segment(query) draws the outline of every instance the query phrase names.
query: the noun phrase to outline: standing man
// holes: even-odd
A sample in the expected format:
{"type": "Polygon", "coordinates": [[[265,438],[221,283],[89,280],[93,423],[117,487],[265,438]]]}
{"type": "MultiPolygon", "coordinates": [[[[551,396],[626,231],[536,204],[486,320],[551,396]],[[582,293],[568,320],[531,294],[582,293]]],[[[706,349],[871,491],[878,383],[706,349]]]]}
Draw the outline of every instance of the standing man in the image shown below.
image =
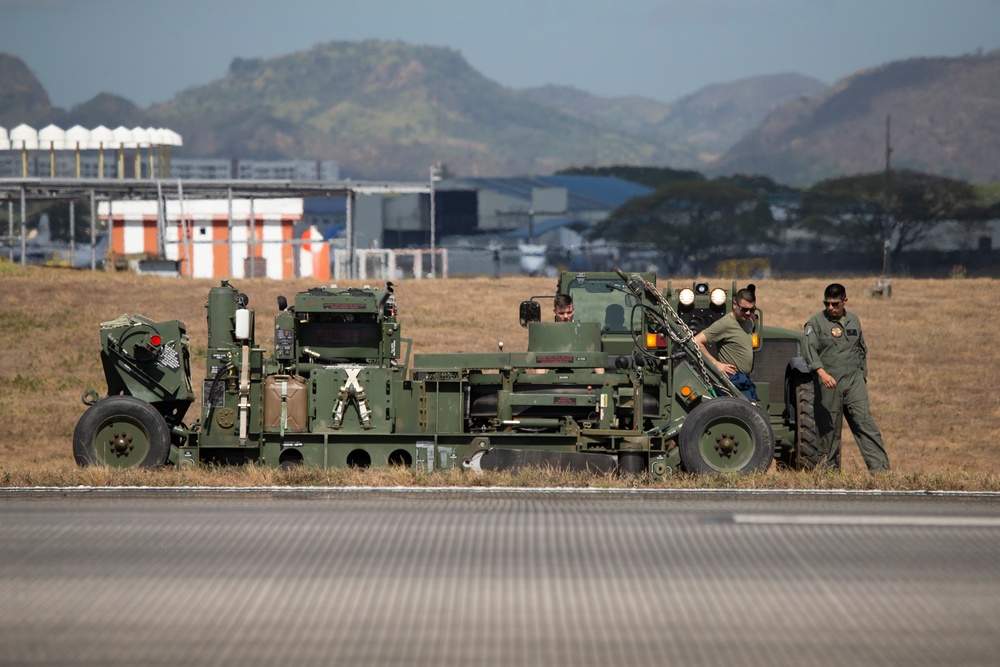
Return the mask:
{"type": "Polygon", "coordinates": [[[554,322],[569,322],[573,321],[574,311],[573,298],[567,294],[557,294],[554,299],[554,322]]]}
{"type": "Polygon", "coordinates": [[[737,389],[751,401],[759,401],[755,385],[749,376],[753,366],[753,345],[752,340],[755,304],[755,293],[751,288],[738,290],[734,297],[732,312],[725,315],[696,335],[694,339],[704,356],[726,375],[737,389]],[[717,348],[718,359],[711,355],[706,345],[713,342],[717,348]]]}
{"type": "Polygon", "coordinates": [[[867,351],[858,317],[846,311],[847,294],[844,285],[834,283],[826,287],[824,294],[824,311],[813,316],[804,327],[807,345],[806,358],[814,377],[821,404],[816,406],[816,415],[819,434],[819,451],[826,456],[826,465],[834,469],[840,469],[842,423],[845,416],[870,473],[889,471],[889,464],[880,433],[872,417],[866,385],[867,371],[867,351]]]}

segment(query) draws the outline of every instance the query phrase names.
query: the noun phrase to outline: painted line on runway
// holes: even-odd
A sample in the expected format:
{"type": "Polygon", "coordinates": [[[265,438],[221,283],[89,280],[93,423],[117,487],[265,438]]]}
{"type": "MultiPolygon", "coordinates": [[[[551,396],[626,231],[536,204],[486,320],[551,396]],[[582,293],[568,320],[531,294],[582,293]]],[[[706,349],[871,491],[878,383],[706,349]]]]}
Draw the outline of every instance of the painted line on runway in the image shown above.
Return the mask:
{"type": "Polygon", "coordinates": [[[69,487],[0,487],[0,496],[47,495],[65,496],[98,494],[119,495],[255,495],[259,494],[307,496],[311,495],[344,494],[372,495],[464,493],[470,495],[535,495],[539,494],[623,497],[702,497],[716,498],[739,497],[829,497],[910,498],[914,497],[1000,500],[1000,492],[991,491],[805,489],[717,489],[695,488],[590,488],[568,487],[476,487],[454,486],[449,487],[381,486],[254,486],[242,487],[220,486],[89,486],[80,485],[69,487]]]}
{"type": "Polygon", "coordinates": [[[853,515],[767,514],[741,513],[732,515],[732,522],[742,524],[769,525],[836,525],[911,526],[972,527],[1000,527],[1000,517],[930,516],[880,515],[853,515]]]}

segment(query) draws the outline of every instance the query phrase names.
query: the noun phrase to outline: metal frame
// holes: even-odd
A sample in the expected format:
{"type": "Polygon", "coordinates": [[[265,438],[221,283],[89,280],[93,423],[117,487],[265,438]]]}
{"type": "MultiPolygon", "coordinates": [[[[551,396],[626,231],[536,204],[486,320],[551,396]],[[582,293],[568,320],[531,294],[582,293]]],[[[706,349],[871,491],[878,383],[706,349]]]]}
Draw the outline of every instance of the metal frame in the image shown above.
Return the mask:
{"type": "MultiPolygon", "coordinates": [[[[9,202],[10,212],[15,199],[20,201],[20,217],[21,263],[25,264],[26,240],[26,201],[90,200],[92,212],[98,201],[155,200],[161,208],[169,191],[176,190],[179,199],[215,199],[231,201],[235,198],[246,199],[289,198],[317,198],[337,196],[347,196],[347,249],[353,253],[355,249],[352,211],[354,198],[358,195],[383,194],[429,194],[433,198],[433,179],[428,185],[400,182],[307,181],[253,180],[122,179],[68,179],[36,178],[0,178],[0,203],[9,202]]],[[[96,231],[92,214],[91,270],[96,270],[96,231]]],[[[9,236],[11,259],[13,256],[13,215],[11,215],[9,236]]]]}

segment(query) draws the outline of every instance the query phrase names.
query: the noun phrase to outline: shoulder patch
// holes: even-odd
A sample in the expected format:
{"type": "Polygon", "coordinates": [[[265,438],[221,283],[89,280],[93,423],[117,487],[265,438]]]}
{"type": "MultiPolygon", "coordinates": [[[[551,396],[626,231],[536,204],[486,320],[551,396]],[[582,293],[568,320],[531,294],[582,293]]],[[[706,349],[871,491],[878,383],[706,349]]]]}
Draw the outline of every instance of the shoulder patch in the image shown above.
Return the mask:
{"type": "Polygon", "coordinates": [[[813,329],[811,323],[807,323],[804,327],[804,333],[806,336],[811,335],[813,329]]]}

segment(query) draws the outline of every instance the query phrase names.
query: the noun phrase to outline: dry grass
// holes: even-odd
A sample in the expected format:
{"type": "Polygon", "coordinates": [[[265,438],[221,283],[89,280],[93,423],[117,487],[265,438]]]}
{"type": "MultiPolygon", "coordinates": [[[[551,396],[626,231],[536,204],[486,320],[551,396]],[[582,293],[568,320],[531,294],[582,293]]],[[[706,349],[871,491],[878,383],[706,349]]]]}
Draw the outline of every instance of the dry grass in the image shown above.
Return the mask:
{"type": "MultiPolygon", "coordinates": [[[[883,433],[894,470],[888,475],[870,478],[845,427],[844,473],[822,474],[773,471],[761,476],[704,478],[680,475],[663,484],[670,487],[954,489],[959,490],[998,490],[1000,467],[1000,394],[996,386],[1000,357],[1000,332],[981,323],[999,304],[997,280],[894,280],[891,300],[868,299],[864,290],[875,278],[829,278],[758,281],[758,301],[768,324],[798,329],[820,306],[823,286],[835,279],[845,283],[850,299],[849,308],[861,316],[870,350],[870,391],[874,414],[883,433]]],[[[0,261],[0,424],[0,486],[105,484],[116,485],[362,485],[651,486],[648,481],[536,471],[475,477],[457,474],[421,475],[408,470],[342,471],[301,470],[290,473],[261,468],[142,471],[79,470],[72,461],[72,431],[84,408],[79,396],[89,386],[105,391],[99,356],[98,323],[125,313],[139,313],[157,320],[178,318],[186,322],[194,351],[193,370],[196,380],[203,374],[206,333],[205,302],[208,290],[219,282],[15,267],[0,261]]],[[[466,280],[401,281],[396,288],[404,336],[413,339],[413,352],[486,352],[503,339],[506,350],[524,350],[528,338],[517,322],[517,304],[526,297],[553,292],[554,279],[508,278],[475,278],[466,280]]],[[[260,343],[270,345],[269,332],[278,294],[291,295],[314,284],[302,281],[237,280],[256,310],[260,343]]]]}

